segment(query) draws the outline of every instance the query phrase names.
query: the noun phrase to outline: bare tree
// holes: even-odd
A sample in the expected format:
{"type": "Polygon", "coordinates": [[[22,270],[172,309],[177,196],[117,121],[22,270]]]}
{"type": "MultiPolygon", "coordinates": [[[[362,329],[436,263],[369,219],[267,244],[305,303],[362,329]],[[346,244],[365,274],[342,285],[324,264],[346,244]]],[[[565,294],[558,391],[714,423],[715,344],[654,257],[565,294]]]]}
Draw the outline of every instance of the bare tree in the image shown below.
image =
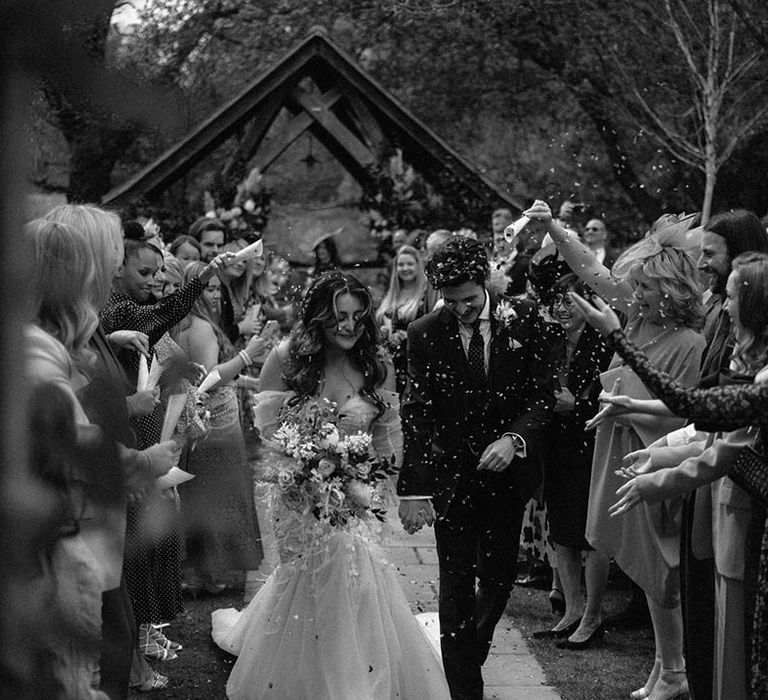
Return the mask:
{"type": "MultiPolygon", "coordinates": [[[[656,139],[661,146],[680,161],[702,172],[705,180],[702,219],[706,223],[711,213],[714,190],[719,170],[734,152],[768,117],[768,104],[764,99],[764,89],[768,83],[765,52],[760,47],[741,36],[747,33],[738,15],[727,0],[706,0],[706,12],[695,16],[686,0],[664,0],[665,15],[663,25],[672,33],[687,81],[657,81],[652,87],[638,77],[637,69],[631,71],[619,57],[616,62],[630,87],[629,113],[641,129],[656,139]],[[680,87],[686,85],[688,89],[680,92],[680,87]]],[[[655,41],[654,33],[647,32],[648,41],[655,41]]]]}

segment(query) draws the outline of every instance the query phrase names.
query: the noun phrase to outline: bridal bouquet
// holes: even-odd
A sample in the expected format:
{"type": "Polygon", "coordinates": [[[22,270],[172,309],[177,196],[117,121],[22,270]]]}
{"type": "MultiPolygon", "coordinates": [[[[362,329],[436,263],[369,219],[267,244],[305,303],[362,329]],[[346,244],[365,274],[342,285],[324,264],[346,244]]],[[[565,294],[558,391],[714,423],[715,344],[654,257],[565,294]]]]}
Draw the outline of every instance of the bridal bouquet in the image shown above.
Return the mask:
{"type": "Polygon", "coordinates": [[[275,466],[278,497],[288,509],[304,514],[312,513],[316,518],[333,526],[344,526],[350,518],[365,516],[370,513],[380,520],[384,520],[385,510],[377,505],[374,486],[396,473],[394,461],[380,457],[376,454],[370,434],[362,431],[342,436],[339,429],[339,415],[335,406],[328,401],[308,404],[300,411],[284,420],[273,436],[272,444],[289,459],[278,460],[275,466]]]}

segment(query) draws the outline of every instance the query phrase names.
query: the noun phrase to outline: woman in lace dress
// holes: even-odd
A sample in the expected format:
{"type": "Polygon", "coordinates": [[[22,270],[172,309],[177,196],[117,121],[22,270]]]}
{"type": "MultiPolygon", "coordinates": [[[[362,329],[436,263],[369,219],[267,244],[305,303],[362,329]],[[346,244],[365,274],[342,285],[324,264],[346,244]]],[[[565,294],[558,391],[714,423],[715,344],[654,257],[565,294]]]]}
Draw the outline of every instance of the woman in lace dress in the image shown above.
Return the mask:
{"type": "MultiPolygon", "coordinates": [[[[276,499],[273,517],[280,557],[280,564],[243,613],[231,609],[213,612],[213,638],[220,647],[238,656],[226,688],[228,697],[237,699],[276,698],[338,700],[448,699],[449,694],[437,654],[412,614],[394,570],[380,549],[384,534],[381,522],[369,513],[338,525],[289,508],[285,501],[276,499]]],[[[355,277],[332,271],[316,281],[308,291],[300,310],[300,321],[289,340],[271,353],[262,372],[262,391],[257,400],[257,419],[262,435],[269,439],[283,420],[327,401],[337,405],[340,433],[368,432],[379,456],[400,458],[402,442],[393,368],[383,358],[369,292],[355,277]]],[[[386,488],[375,495],[383,501],[387,500],[386,488]]]]}

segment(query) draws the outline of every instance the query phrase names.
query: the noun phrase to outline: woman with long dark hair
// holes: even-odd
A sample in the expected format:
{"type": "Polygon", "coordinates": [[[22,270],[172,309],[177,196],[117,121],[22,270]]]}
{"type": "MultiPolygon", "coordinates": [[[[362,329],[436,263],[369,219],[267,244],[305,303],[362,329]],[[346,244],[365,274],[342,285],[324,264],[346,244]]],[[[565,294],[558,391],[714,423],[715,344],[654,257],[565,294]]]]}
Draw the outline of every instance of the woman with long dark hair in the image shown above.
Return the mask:
{"type": "MultiPolygon", "coordinates": [[[[219,373],[221,380],[209,390],[211,422],[208,434],[194,446],[190,445],[184,454],[183,464],[196,478],[180,486],[179,490],[186,543],[184,586],[188,592],[216,594],[224,590],[223,576],[230,570],[257,570],[263,556],[254,509],[252,484],[240,422],[235,379],[259,355],[269,347],[271,340],[268,336],[252,336],[243,350],[237,353],[216,321],[216,311],[221,292],[221,282],[217,275],[209,279],[203,292],[194,302],[191,312],[182,322],[177,341],[189,360],[205,367],[206,371],[219,373]]],[[[190,263],[185,270],[185,281],[193,280],[204,267],[204,263],[190,263]]]]}
{"type": "MultiPolygon", "coordinates": [[[[213,612],[213,637],[220,647],[238,656],[227,686],[227,697],[245,699],[276,697],[333,700],[388,700],[393,697],[435,699],[449,697],[437,654],[413,617],[400,585],[379,548],[384,533],[382,522],[372,504],[384,509],[392,488],[380,481],[360,498],[329,482],[328,508],[335,517],[324,517],[308,498],[309,489],[297,486],[290,476],[302,468],[301,454],[311,454],[325,446],[369,440],[379,457],[399,459],[403,447],[393,369],[382,350],[369,292],[354,276],[333,272],[320,277],[310,288],[301,306],[299,322],[288,340],[270,353],[261,375],[262,392],[257,398],[257,422],[266,440],[288,435],[291,427],[318,415],[329,416],[321,434],[301,434],[296,458],[275,449],[264,466],[277,472],[272,516],[281,562],[242,614],[232,609],[213,612]],[[357,504],[356,516],[339,517],[350,498],[357,504]]],[[[305,485],[323,481],[321,472],[334,466],[321,460],[305,485]]]]}

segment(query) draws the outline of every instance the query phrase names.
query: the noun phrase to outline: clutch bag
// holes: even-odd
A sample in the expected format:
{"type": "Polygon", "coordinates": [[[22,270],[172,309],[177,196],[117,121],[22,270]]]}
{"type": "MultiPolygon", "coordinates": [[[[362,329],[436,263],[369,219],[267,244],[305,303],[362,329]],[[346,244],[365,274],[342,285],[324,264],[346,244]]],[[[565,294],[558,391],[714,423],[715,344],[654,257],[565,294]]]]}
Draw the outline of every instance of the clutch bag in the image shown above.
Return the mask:
{"type": "Polygon", "coordinates": [[[746,491],[765,508],[768,504],[768,464],[762,452],[762,441],[758,437],[754,446],[750,445],[744,446],[729,469],[727,474],[729,478],[746,491]]]}

